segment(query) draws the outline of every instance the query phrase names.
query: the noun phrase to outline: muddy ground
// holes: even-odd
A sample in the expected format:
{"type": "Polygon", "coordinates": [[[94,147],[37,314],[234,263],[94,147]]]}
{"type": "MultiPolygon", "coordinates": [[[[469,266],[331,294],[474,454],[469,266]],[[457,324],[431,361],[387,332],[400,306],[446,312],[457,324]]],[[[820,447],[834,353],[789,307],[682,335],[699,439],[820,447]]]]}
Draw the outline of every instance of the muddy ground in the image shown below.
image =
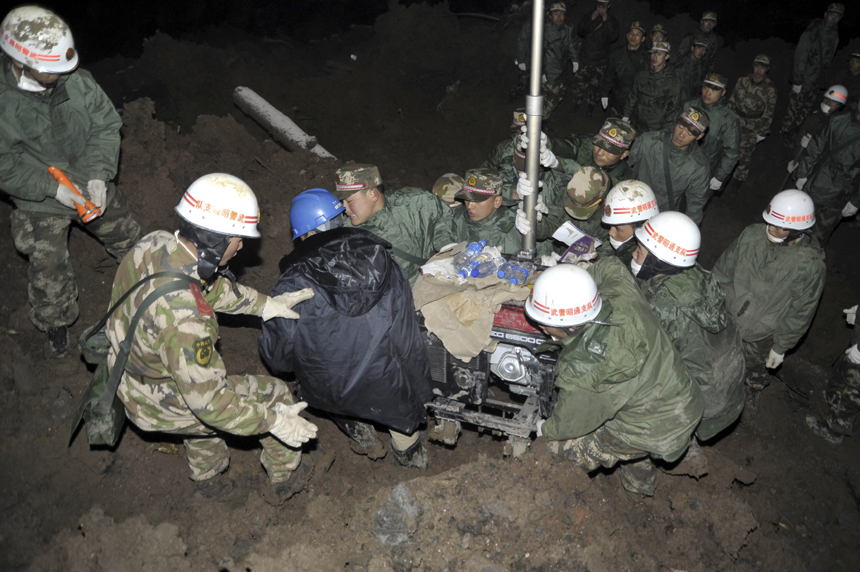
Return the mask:
{"type": "MultiPolygon", "coordinates": [[[[455,448],[429,444],[431,468],[426,473],[396,467],[390,457],[377,463],[351,453],[346,438],[328,421],[319,417],[319,442],[305,453],[316,469],[309,489],[279,508],[267,504],[268,485],[254,440],[233,439],[232,465],[226,475],[236,488],[217,502],[195,497],[181,444],[127,427],[116,450],[90,450],[83,435],[67,446],[68,422],[90,374],[81,360],[46,361],[43,336],[27,321],[26,260],[14,252],[8,225],[1,226],[0,315],[0,570],[212,570],[261,572],[279,570],[589,570],[743,570],[856,570],[860,564],[860,444],[852,437],[835,447],[812,435],[802,420],[811,405],[788,387],[820,387],[850,338],[840,310],[858,302],[860,226],[850,221],[839,228],[827,250],[827,286],[811,331],[763,395],[758,409],[703,449],[703,457],[664,468],[655,498],[634,504],[624,495],[612,470],[589,474],[549,458],[540,439],[518,460],[502,458],[503,440],[468,429],[455,448]]],[[[429,188],[439,175],[474,168],[507,132],[512,107],[507,94],[515,80],[514,43],[520,20],[503,18],[500,23],[451,16],[444,5],[395,7],[370,26],[307,43],[290,37],[256,37],[225,27],[177,40],[160,33],[148,39],[140,59],[115,58],[86,64],[124,114],[120,184],[145,232],[174,228],[172,208],[189,182],[206,172],[225,171],[247,180],[261,200],[263,239],[247,244],[234,268],[243,283],[267,292],[277,277],[277,262],[291,247],[287,210],[290,198],[308,187],[332,187],[334,168],[347,159],[378,164],[389,189],[408,184],[429,188]],[[305,152],[288,153],[232,104],[231,91],[240,85],[252,88],[289,115],[339,159],[322,161],[305,152]]],[[[742,228],[756,220],[783,176],[789,153],[773,135],[760,145],[750,180],[737,195],[714,199],[706,211],[701,262],[708,268],[742,228]]],[[[69,239],[80,288],[81,317],[71,330],[76,337],[105,310],[116,263],[84,232],[76,228],[69,239]]],[[[223,319],[221,350],[231,372],[263,372],[256,348],[259,327],[253,320],[223,319]]],[[[743,42],[718,54],[719,67],[734,79],[757,52],[768,52],[776,59],[770,77],[786,87],[792,47],[780,40],[743,42]]],[[[554,135],[594,132],[603,116],[587,117],[564,101],[549,127],[554,135]]],[[[644,2],[612,8],[623,23],[636,18],[653,21],[644,2]]],[[[676,36],[694,22],[682,14],[667,23],[676,36]]],[[[586,8],[583,4],[568,14],[575,21],[586,8]]],[[[784,113],[786,92],[783,88],[777,118],[784,113]]],[[[11,206],[1,203],[0,216],[8,217],[11,206]]]]}

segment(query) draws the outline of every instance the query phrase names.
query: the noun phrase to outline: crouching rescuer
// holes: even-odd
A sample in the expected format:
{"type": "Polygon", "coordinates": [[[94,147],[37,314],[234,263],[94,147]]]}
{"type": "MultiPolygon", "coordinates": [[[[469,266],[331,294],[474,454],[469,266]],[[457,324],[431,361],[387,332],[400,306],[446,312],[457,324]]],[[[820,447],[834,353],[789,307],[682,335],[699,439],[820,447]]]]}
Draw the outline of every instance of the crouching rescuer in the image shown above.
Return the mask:
{"type": "MultiPolygon", "coordinates": [[[[112,304],[146,277],[159,272],[180,273],[199,280],[178,291],[161,296],[145,308],[136,329],[118,392],[130,420],[143,431],[183,435],[192,480],[198,481],[197,491],[206,498],[220,494],[227,484],[217,477],[229,467],[230,455],[222,434],[263,436],[261,460],[273,485],[273,498],[284,500],[305,487],[310,470],[301,463],[301,445],[317,435],[317,427],[298,415],[307,404],[295,403],[285,383],[267,375],[229,375],[215,345],[220,333],[215,313],[260,315],[264,320],[276,317],[293,320],[298,318],[291,306],[314,295],[310,290],[271,298],[238,283],[226,265],[242,247],[244,238],[258,238],[259,205],[253,192],[241,179],[219,172],[198,178],[187,190],[175,210],[181,218],[177,232],[156,231],[144,237],[123,259],[113,284],[112,304]]],[[[112,314],[107,324],[107,334],[112,346],[107,362],[112,368],[133,317],[151,292],[175,279],[169,276],[149,279],[112,314]]]]}
{"type": "Polygon", "coordinates": [[[290,213],[295,249],[280,262],[281,276],[272,289],[273,296],[299,289],[311,289],[315,295],[301,305],[301,319],[274,319],[264,323],[258,347],[265,362],[276,373],[295,372],[297,394],[312,406],[328,413],[343,432],[350,437],[352,450],[373,459],[383,458],[388,452],[372,423],[387,427],[390,432],[394,460],[398,465],[422,469],[428,467],[428,455],[417,428],[427,420],[424,404],[432,400],[428,353],[420,332],[408,279],[389,252],[392,244],[361,228],[343,226],[344,205],[333,194],[323,189],[310,189],[293,198],[290,213]]]}
{"type": "Polygon", "coordinates": [[[527,315],[560,346],[555,383],[560,392],[552,416],[537,423],[537,435],[550,438],[549,451],[555,458],[569,460],[589,472],[602,466],[608,468],[620,463],[621,485],[633,496],[652,496],[657,486],[657,470],[652,458],[673,462],[683,455],[703,414],[704,404],[701,392],[687,371],[679,354],[653,314],[630,274],[617,257],[606,257],[586,270],[570,264],[561,264],[544,271],[538,278],[525,306],[527,315]]]}

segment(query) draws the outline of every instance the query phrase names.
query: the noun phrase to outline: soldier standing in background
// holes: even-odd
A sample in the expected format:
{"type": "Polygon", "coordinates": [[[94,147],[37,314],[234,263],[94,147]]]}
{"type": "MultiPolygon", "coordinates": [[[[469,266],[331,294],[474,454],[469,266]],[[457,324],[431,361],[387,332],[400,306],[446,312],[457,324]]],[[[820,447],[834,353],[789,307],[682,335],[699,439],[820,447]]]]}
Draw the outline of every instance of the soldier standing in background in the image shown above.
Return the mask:
{"type": "Polygon", "coordinates": [[[816,19],[811,22],[806,30],[801,36],[794,54],[794,63],[790,81],[792,85],[788,111],[782,123],[781,132],[787,146],[793,146],[794,131],[798,128],[813,106],[818,96],[819,85],[824,77],[824,71],[830,64],[835,54],[839,40],[837,26],[844,13],[844,4],[833,3],[828,6],[823,19],[816,19]]]}
{"type": "Polygon", "coordinates": [[[668,66],[671,46],[667,43],[657,42],[650,50],[650,68],[637,74],[631,91],[625,104],[623,120],[632,124],[639,132],[660,130],[671,125],[681,104],[679,81],[673,70],[668,66]]]}
{"type": "Polygon", "coordinates": [[[845,86],[848,92],[848,100],[847,105],[850,107],[854,106],[860,99],[860,50],[857,50],[851,54],[848,67],[837,77],[836,83],[845,86]]]}
{"type": "Polygon", "coordinates": [[[717,51],[723,46],[723,39],[713,31],[717,24],[717,13],[708,11],[704,13],[700,21],[700,29],[687,35],[681,42],[678,49],[678,53],[682,55],[688,53],[696,38],[700,38],[707,43],[707,51],[704,57],[704,70],[707,75],[713,68],[717,51]]]}
{"type": "Polygon", "coordinates": [[[764,54],[759,54],[754,58],[752,75],[743,74],[738,80],[729,100],[729,105],[738,117],[741,129],[740,144],[740,158],[732,178],[730,186],[741,186],[748,176],[751,158],[757,144],[764,140],[770,132],[777,98],[777,89],[775,84],[768,79],[767,72],[770,65],[770,57],[764,54]]]}
{"type": "Polygon", "coordinates": [[[708,48],[708,43],[699,35],[697,35],[691,47],[689,52],[683,52],[679,55],[677,60],[673,62],[672,66],[678,78],[681,88],[681,101],[686,101],[693,97],[697,96],[701,91],[703,80],[706,74],[704,61],[708,48]]]}
{"type": "Polygon", "coordinates": [[[609,66],[603,78],[601,104],[604,110],[610,108],[613,115],[619,116],[623,114],[625,104],[637,74],[641,71],[647,71],[649,64],[649,53],[643,46],[645,38],[645,29],[641,22],[635,21],[631,25],[626,37],[626,45],[618,46],[612,49],[609,61],[609,66]]]}
{"type": "Polygon", "coordinates": [[[577,108],[586,107],[588,116],[592,116],[598,99],[602,95],[600,91],[607,65],[609,62],[612,45],[619,36],[619,23],[617,19],[608,13],[610,6],[609,0],[598,0],[594,12],[584,14],[577,29],[578,34],[581,38],[580,61],[581,69],[574,80],[573,101],[577,108]]]}

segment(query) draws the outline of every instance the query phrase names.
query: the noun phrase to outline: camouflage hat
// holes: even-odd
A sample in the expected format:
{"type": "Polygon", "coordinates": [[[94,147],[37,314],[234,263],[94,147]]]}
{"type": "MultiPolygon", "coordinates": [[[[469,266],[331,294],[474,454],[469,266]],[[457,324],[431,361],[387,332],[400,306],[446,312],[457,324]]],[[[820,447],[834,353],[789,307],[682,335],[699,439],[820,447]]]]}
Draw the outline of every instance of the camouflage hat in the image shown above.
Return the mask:
{"type": "Polygon", "coordinates": [[[703,47],[708,48],[709,46],[707,39],[702,35],[698,34],[694,36],[693,46],[699,46],[703,47]]]}
{"type": "Polygon", "coordinates": [[[651,53],[662,51],[668,53],[671,51],[671,46],[669,42],[654,42],[653,47],[648,51],[651,53]]]}
{"type": "Polygon", "coordinates": [[[663,33],[666,37],[668,37],[668,33],[664,26],[663,25],[658,23],[653,26],[651,31],[652,33],[657,32],[663,33]]]}
{"type": "Polygon", "coordinates": [[[497,170],[488,168],[478,168],[466,172],[462,190],[456,193],[455,199],[473,202],[482,202],[494,197],[501,195],[502,179],[501,175],[497,170]]]}
{"type": "Polygon", "coordinates": [[[678,119],[678,122],[682,122],[684,125],[697,130],[700,134],[705,132],[710,122],[708,114],[703,110],[694,106],[688,106],[685,111],[681,113],[678,119]]]}
{"type": "Polygon", "coordinates": [[[345,165],[336,171],[336,189],[333,194],[339,199],[343,199],[347,198],[356,192],[378,187],[382,185],[382,180],[378,169],[375,165],[354,163],[345,165]]]}
{"type": "Polygon", "coordinates": [[[556,11],[566,12],[567,8],[565,2],[554,2],[550,4],[549,8],[549,12],[556,11]]]}
{"type": "Polygon", "coordinates": [[[511,129],[517,128],[518,129],[522,126],[526,124],[527,117],[524,108],[519,108],[513,112],[513,120],[511,125],[511,129]]]}
{"type": "Polygon", "coordinates": [[[721,90],[725,90],[728,82],[728,78],[721,74],[709,73],[702,82],[705,84],[714,87],[721,90]]]}
{"type": "Polygon", "coordinates": [[[850,56],[850,58],[856,58],[860,59],[860,51],[854,51],[850,56]]]}
{"type": "Polygon", "coordinates": [[[703,14],[701,20],[710,20],[716,22],[717,22],[717,16],[716,12],[708,11],[703,14]]]}
{"type": "Polygon", "coordinates": [[[770,57],[765,54],[758,54],[754,60],[754,64],[759,64],[769,68],[770,65],[770,57]]]}
{"type": "Polygon", "coordinates": [[[647,34],[647,31],[644,25],[639,21],[633,21],[630,26],[629,30],[639,30],[643,35],[643,36],[647,34]]]}
{"type": "Polygon", "coordinates": [[[596,0],[598,4],[609,4],[610,2],[610,0],[596,0]]]}
{"type": "Polygon", "coordinates": [[[610,189],[610,180],[608,175],[602,170],[589,166],[580,168],[573,176],[567,186],[567,197],[565,201],[565,211],[574,218],[581,220],[585,220],[592,216],[601,206],[602,201],[610,189]]]}
{"type": "Polygon", "coordinates": [[[618,118],[609,118],[604,123],[600,130],[592,139],[593,144],[615,155],[619,155],[629,150],[636,133],[632,125],[618,118]]]}
{"type": "Polygon", "coordinates": [[[841,3],[831,3],[827,8],[826,12],[833,12],[844,16],[845,6],[841,3]]]}
{"type": "Polygon", "coordinates": [[[456,194],[460,192],[463,188],[464,183],[464,179],[460,176],[454,173],[448,173],[443,175],[437,180],[433,186],[432,191],[439,199],[446,203],[451,204],[456,202],[456,194]]]}

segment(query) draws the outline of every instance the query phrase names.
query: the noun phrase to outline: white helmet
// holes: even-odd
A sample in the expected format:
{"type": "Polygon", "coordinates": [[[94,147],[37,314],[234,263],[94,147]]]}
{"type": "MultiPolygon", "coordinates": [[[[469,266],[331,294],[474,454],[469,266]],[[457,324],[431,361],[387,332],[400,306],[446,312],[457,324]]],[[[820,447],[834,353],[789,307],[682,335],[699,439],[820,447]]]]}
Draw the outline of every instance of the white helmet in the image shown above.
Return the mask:
{"type": "Polygon", "coordinates": [[[602,301],[594,279],[586,270],[572,264],[560,264],[546,270],[538,276],[531,293],[525,304],[525,313],[535,321],[544,325],[563,328],[581,325],[596,318],[602,307],[602,301]]]}
{"type": "Polygon", "coordinates": [[[815,223],[815,213],[813,201],[807,194],[799,190],[786,190],[779,193],[772,198],[767,208],[762,214],[763,218],[768,224],[787,229],[804,230],[812,227],[815,223]]]}
{"type": "Polygon", "coordinates": [[[258,202],[251,188],[242,180],[232,175],[221,173],[212,173],[199,178],[190,185],[175,210],[183,219],[197,227],[225,236],[232,237],[260,238],[257,226],[259,215],[258,202]]]}
{"type": "Polygon", "coordinates": [[[846,87],[842,85],[837,84],[829,87],[825,94],[825,98],[835,101],[841,104],[846,104],[848,99],[848,91],[846,87]]]}
{"type": "Polygon", "coordinates": [[[667,211],[656,215],[635,231],[635,235],[639,242],[659,260],[676,267],[687,268],[695,265],[701,242],[701,234],[697,225],[685,214],[673,211],[667,211]]]}
{"type": "Polygon", "coordinates": [[[74,70],[78,64],[78,57],[71,32],[67,23],[51,11],[37,6],[21,6],[10,11],[0,25],[0,47],[13,60],[38,72],[52,74],[63,74],[74,70]]]}
{"type": "Polygon", "coordinates": [[[640,181],[630,180],[620,182],[611,189],[605,200],[602,222],[609,225],[626,225],[644,221],[659,213],[655,195],[649,185],[640,181]]]}

